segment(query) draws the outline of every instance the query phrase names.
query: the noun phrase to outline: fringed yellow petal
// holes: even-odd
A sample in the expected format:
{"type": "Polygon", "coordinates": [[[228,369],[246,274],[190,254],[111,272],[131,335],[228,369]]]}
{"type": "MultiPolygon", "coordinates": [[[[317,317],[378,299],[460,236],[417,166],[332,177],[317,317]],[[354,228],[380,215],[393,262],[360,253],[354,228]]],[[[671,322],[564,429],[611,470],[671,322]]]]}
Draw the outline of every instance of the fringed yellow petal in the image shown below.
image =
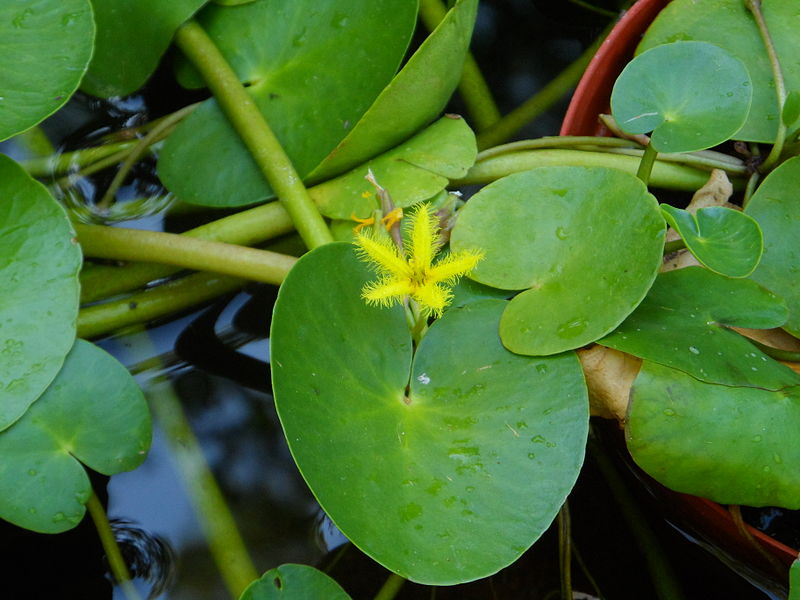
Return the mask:
{"type": "Polygon", "coordinates": [[[415,272],[419,274],[427,271],[430,267],[439,247],[438,240],[438,220],[436,216],[427,205],[420,205],[411,216],[411,229],[410,242],[408,250],[415,272]]]}
{"type": "Polygon", "coordinates": [[[383,306],[390,306],[396,302],[402,302],[406,296],[410,295],[414,291],[412,286],[408,280],[399,279],[390,277],[386,277],[366,284],[362,289],[362,297],[370,304],[375,304],[383,306]]]}
{"type": "Polygon", "coordinates": [[[359,232],[355,238],[355,243],[358,249],[359,258],[376,266],[378,271],[384,272],[398,278],[410,278],[412,273],[407,261],[401,256],[398,249],[391,239],[377,239],[368,234],[359,232]]]}
{"type": "Polygon", "coordinates": [[[441,316],[444,308],[452,298],[452,294],[450,290],[441,286],[429,282],[425,284],[417,287],[412,296],[426,313],[430,313],[437,317],[441,316]]]}
{"type": "Polygon", "coordinates": [[[456,253],[451,253],[436,263],[429,271],[428,276],[428,280],[434,283],[452,283],[456,279],[471,272],[482,258],[483,254],[479,252],[469,251],[463,251],[456,253]]]}

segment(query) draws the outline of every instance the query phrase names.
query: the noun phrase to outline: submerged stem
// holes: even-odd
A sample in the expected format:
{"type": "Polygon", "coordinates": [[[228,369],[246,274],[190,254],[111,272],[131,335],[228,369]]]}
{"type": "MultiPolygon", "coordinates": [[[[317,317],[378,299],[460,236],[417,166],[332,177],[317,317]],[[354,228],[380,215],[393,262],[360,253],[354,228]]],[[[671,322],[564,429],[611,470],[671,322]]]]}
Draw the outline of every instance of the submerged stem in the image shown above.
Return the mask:
{"type": "Polygon", "coordinates": [[[381,588],[375,596],[373,600],[393,600],[399,592],[406,580],[402,577],[394,573],[390,573],[387,579],[381,588]]]}
{"type": "Polygon", "coordinates": [[[568,502],[565,501],[558,513],[559,564],[560,568],[561,594],[562,600],[573,600],[571,573],[571,556],[572,552],[571,543],[571,522],[568,502]]]}

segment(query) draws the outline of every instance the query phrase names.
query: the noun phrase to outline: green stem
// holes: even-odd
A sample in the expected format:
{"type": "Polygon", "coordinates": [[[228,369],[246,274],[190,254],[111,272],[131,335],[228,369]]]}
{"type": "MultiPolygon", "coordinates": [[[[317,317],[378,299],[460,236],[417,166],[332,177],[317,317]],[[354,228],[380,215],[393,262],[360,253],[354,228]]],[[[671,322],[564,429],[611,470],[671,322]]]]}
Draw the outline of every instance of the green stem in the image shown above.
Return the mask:
{"type": "Polygon", "coordinates": [[[85,256],[98,258],[152,262],[172,265],[182,268],[219,273],[279,285],[296,262],[297,258],[273,252],[175,234],[104,226],[75,224],[78,240],[85,256]]]}
{"type": "Polygon", "coordinates": [[[655,161],[658,154],[651,144],[649,144],[645,147],[636,175],[646,186],[648,185],[655,161]]]}
{"type": "Polygon", "coordinates": [[[586,136],[545,136],[540,138],[516,141],[492,147],[479,152],[476,158],[476,162],[480,162],[489,158],[518,151],[551,148],[585,149],[594,150],[607,147],[634,148],[643,148],[643,146],[629,140],[612,137],[586,136]]]}
{"type": "MultiPolygon", "coordinates": [[[[719,153],[715,153],[720,156],[711,157],[707,151],[702,154],[700,153],[658,153],[657,160],[663,162],[668,162],[682,164],[709,171],[716,169],[724,170],[728,174],[734,176],[743,176],[748,174],[747,168],[740,160],[737,164],[734,157],[720,158],[726,155],[719,153]]],[[[608,148],[605,152],[630,155],[642,159],[644,154],[643,150],[632,148],[608,148]]]]}
{"type": "Polygon", "coordinates": [[[558,101],[576,85],[599,46],[610,30],[610,25],[583,53],[533,96],[487,129],[479,133],[477,137],[478,148],[483,149],[491,147],[508,140],[525,125],[547,110],[558,101]]]}
{"type": "Polygon", "coordinates": [[[373,600],[393,600],[399,592],[406,580],[402,577],[394,573],[390,573],[387,579],[381,588],[375,596],[373,600]]]}
{"type": "Polygon", "coordinates": [[[565,501],[558,513],[559,564],[560,568],[561,594],[562,600],[573,600],[571,573],[571,521],[568,503],[565,501]]]}
{"type": "Polygon", "coordinates": [[[617,13],[600,7],[595,6],[583,0],[570,0],[570,2],[587,10],[606,17],[615,18],[617,17],[617,13]]]}
{"type": "Polygon", "coordinates": [[[92,489],[86,505],[89,513],[93,521],[105,553],[107,561],[115,582],[119,585],[127,600],[141,600],[139,595],[132,583],[130,574],[114,535],[104,508],[92,489]]]}
{"type": "Polygon", "coordinates": [[[769,154],[761,166],[762,171],[768,170],[774,165],[781,155],[786,134],[786,126],[783,121],[782,114],[786,96],[785,82],[780,62],[767,24],[764,18],[761,8],[761,0],[745,0],[746,6],[751,13],[757,25],[769,59],[774,81],[778,107],[778,128],[775,141],[769,154]]]}
{"type": "Polygon", "coordinates": [[[671,241],[665,243],[663,254],[665,255],[673,253],[686,247],[685,242],[682,238],[677,240],[671,241]]]}
{"type": "Polygon", "coordinates": [[[755,192],[758,183],[760,179],[760,173],[757,171],[753,171],[748,179],[743,197],[742,204],[742,209],[746,208],[752,196],[755,192]]]}
{"type": "Polygon", "coordinates": [[[174,36],[176,44],[200,72],[221,108],[247,147],[262,173],[286,208],[297,230],[310,250],[333,240],[331,233],[308,193],[293,165],[251,97],[247,92],[232,69],[213,42],[199,24],[189,20],[179,28],[174,36]]]}
{"type": "MultiPolygon", "coordinates": [[[[491,126],[499,120],[501,116],[490,89],[485,80],[476,61],[471,53],[467,53],[462,70],[462,74],[459,86],[459,91],[476,130],[481,131],[491,126]]],[[[421,0],[419,7],[419,17],[429,31],[433,31],[446,15],[447,9],[441,0],[421,0]]]]}

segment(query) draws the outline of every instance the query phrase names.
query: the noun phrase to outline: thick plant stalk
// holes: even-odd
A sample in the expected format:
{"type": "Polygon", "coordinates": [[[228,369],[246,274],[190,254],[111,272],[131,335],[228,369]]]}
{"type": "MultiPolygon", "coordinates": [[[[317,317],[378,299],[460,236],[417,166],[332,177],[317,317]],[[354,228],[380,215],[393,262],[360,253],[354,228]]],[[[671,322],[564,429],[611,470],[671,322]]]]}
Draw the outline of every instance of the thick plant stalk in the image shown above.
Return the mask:
{"type": "Polygon", "coordinates": [[[201,74],[225,114],[249,150],[260,170],[286,208],[298,232],[306,244],[311,249],[332,241],[332,236],[326,224],[309,195],[299,175],[266,121],[230,66],[201,26],[193,21],[187,21],[175,33],[175,42],[201,74]]]}

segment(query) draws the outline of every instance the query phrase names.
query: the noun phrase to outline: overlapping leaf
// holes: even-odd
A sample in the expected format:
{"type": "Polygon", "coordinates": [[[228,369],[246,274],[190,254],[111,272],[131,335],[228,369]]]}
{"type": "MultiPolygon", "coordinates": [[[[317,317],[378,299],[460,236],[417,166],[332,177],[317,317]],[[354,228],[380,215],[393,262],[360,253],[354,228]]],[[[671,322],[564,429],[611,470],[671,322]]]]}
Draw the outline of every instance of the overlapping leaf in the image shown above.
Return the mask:
{"type": "Polygon", "coordinates": [[[240,596],[240,600],[308,600],[312,599],[337,600],[350,600],[350,596],[334,580],[324,573],[310,566],[298,564],[285,564],[268,571],[259,579],[250,584],[240,596]]]}

